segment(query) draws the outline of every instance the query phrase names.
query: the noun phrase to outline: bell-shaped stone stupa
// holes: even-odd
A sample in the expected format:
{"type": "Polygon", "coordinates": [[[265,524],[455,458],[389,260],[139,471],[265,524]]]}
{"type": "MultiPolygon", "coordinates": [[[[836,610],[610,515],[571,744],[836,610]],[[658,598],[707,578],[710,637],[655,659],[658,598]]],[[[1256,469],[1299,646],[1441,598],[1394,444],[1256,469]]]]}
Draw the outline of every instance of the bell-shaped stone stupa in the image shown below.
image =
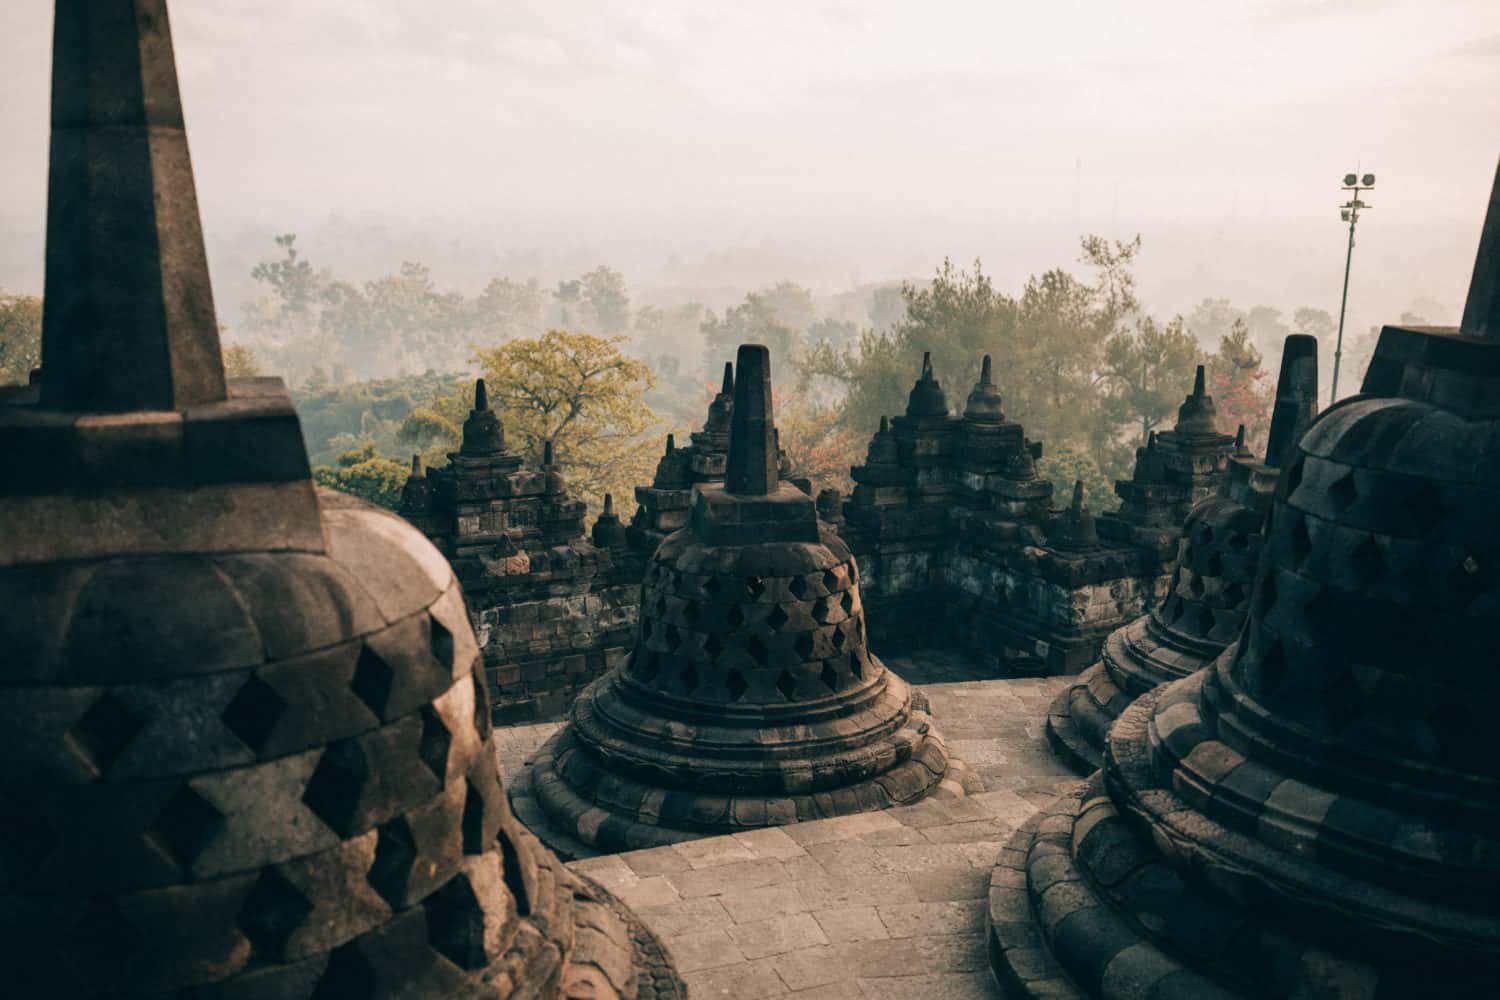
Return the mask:
{"type": "Polygon", "coordinates": [[[642,848],[708,835],[908,804],[934,793],[961,795],[966,774],[952,761],[913,692],[868,651],[856,564],[836,532],[817,519],[812,498],[779,477],[767,349],[752,345],[739,348],[725,484],[697,488],[686,527],[666,537],[654,555],[645,576],[639,641],[624,665],[589,687],[572,706],[569,724],[536,754],[531,791],[552,825],[603,851],[642,848]]]}
{"type": "Polygon", "coordinates": [[[424,537],[397,517],[337,493],[315,491],[295,412],[279,379],[225,379],[164,0],[94,0],[56,4],[43,370],[37,385],[0,389],[0,647],[0,711],[7,747],[0,759],[0,935],[6,997],[382,998],[683,996],[660,947],[610,896],[567,870],[513,819],[497,770],[478,652],[453,571],[424,537]]]}

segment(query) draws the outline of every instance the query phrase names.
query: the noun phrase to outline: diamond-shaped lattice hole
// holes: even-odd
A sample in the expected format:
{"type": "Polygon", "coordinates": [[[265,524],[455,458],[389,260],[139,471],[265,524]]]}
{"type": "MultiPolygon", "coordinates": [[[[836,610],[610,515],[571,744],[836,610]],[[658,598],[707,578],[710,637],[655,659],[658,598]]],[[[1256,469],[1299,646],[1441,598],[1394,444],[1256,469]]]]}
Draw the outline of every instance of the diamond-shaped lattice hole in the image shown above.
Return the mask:
{"type": "Polygon", "coordinates": [[[813,616],[816,621],[820,623],[826,624],[831,616],[834,598],[829,597],[820,600],[815,603],[813,610],[813,616]]]}
{"type": "Polygon", "coordinates": [[[849,661],[849,666],[851,673],[856,680],[863,680],[864,669],[867,663],[867,653],[862,649],[857,649],[849,661]]]}
{"type": "Polygon", "coordinates": [[[663,639],[668,651],[675,651],[679,648],[681,641],[681,633],[674,625],[667,625],[663,634],[663,639]]]}
{"type": "Polygon", "coordinates": [[[223,830],[226,821],[223,813],[184,782],[171,796],[149,831],[149,836],[167,850],[183,871],[189,871],[208,844],[223,830]]]}
{"type": "Polygon", "coordinates": [[[766,647],[759,637],[751,636],[746,643],[746,652],[758,666],[766,666],[768,652],[766,647]]]}
{"type": "Polygon", "coordinates": [[[656,603],[656,614],[658,618],[664,618],[666,615],[668,604],[666,597],[664,595],[659,597],[656,603]]]}
{"type": "Polygon", "coordinates": [[[452,633],[439,621],[435,617],[431,617],[430,626],[430,648],[434,657],[442,669],[451,673],[454,667],[454,641],[452,633]]]}
{"type": "Polygon", "coordinates": [[[1214,536],[1213,528],[1207,524],[1203,524],[1200,529],[1197,536],[1197,544],[1206,547],[1212,543],[1214,536]]]}
{"type": "Polygon", "coordinates": [[[1176,624],[1184,614],[1185,604],[1179,596],[1174,593],[1165,601],[1164,612],[1166,620],[1169,624],[1176,624]]]}
{"type": "Polygon", "coordinates": [[[369,775],[369,762],[357,740],[347,739],[332,744],[325,750],[305,788],[302,799],[312,812],[341,837],[349,837],[355,833],[352,824],[369,775]]]}
{"type": "Polygon", "coordinates": [[[1334,483],[1328,490],[1328,496],[1333,505],[1335,510],[1341,512],[1348,509],[1358,497],[1358,491],[1353,471],[1350,471],[1334,483]]]}
{"type": "Polygon", "coordinates": [[[363,939],[357,939],[332,951],[311,1000],[341,1000],[348,997],[362,997],[374,995],[376,983],[375,972],[368,958],[360,948],[363,939]]]}
{"type": "Polygon", "coordinates": [[[143,727],[143,723],[113,694],[106,692],[83,715],[70,730],[71,738],[99,773],[107,772],[129,743],[143,727]]]}
{"type": "Polygon", "coordinates": [[[643,617],[641,620],[641,638],[642,642],[649,640],[654,631],[653,623],[648,619],[643,617]]]}
{"type": "Polygon", "coordinates": [[[700,679],[698,673],[695,667],[691,664],[683,670],[680,676],[684,693],[690,694],[699,687],[700,679]]]}
{"type": "Polygon", "coordinates": [[[1206,562],[1204,572],[1206,576],[1215,578],[1223,576],[1225,571],[1223,559],[1221,553],[1215,552],[1209,558],[1206,562]]]}
{"type": "Polygon", "coordinates": [[[814,639],[812,633],[802,633],[795,641],[794,646],[794,650],[802,660],[811,660],[814,649],[814,639]]]}
{"type": "Polygon", "coordinates": [[[765,593],[766,587],[764,580],[758,576],[751,576],[746,579],[745,584],[746,593],[749,599],[753,601],[758,600],[765,593]]]}
{"type": "Polygon", "coordinates": [[[742,626],[747,619],[739,606],[735,605],[728,610],[725,615],[725,622],[731,629],[736,629],[742,626]]]}
{"type": "Polygon", "coordinates": [[[379,718],[384,719],[386,709],[394,682],[395,669],[367,645],[362,648],[350,686],[363,703],[379,718]]]}
{"type": "Polygon", "coordinates": [[[140,931],[121,915],[112,900],[106,897],[97,897],[91,901],[78,921],[69,931],[61,949],[69,956],[73,970],[89,983],[96,995],[110,995],[115,992],[110,988],[119,981],[130,957],[143,943],[144,938],[140,931]]]}
{"type": "Polygon", "coordinates": [[[237,923],[258,954],[278,960],[283,957],[289,940],[303,925],[314,907],[305,895],[273,866],[263,870],[241,908],[237,923]]]}
{"type": "Polygon", "coordinates": [[[700,618],[702,613],[702,609],[701,605],[693,601],[689,601],[684,605],[683,612],[683,617],[686,622],[690,624],[696,623],[700,618]]]}
{"type": "Polygon", "coordinates": [[[837,671],[826,660],[819,677],[825,685],[832,691],[837,692],[839,686],[838,682],[839,678],[837,671]]]}
{"type": "Polygon", "coordinates": [[[796,600],[804,600],[809,592],[809,586],[804,576],[799,575],[793,577],[788,586],[789,592],[796,600]]]}
{"type": "Polygon", "coordinates": [[[731,669],[727,674],[725,682],[731,701],[737,701],[741,699],[748,689],[748,683],[742,673],[736,669],[731,669]]]}
{"type": "Polygon", "coordinates": [[[852,614],[854,607],[854,596],[852,590],[845,590],[840,599],[840,605],[846,614],[852,614]]]}
{"type": "Polygon", "coordinates": [[[40,811],[34,804],[9,796],[0,796],[0,871],[9,871],[12,885],[21,882],[50,855],[59,843],[59,835],[45,820],[40,811]]]}
{"type": "Polygon", "coordinates": [[[1221,593],[1221,597],[1226,607],[1233,608],[1238,608],[1242,606],[1247,598],[1244,585],[1237,581],[1227,585],[1221,593]]]}
{"type": "Polygon", "coordinates": [[[655,653],[646,649],[639,649],[633,652],[632,669],[634,674],[643,680],[649,681],[655,678],[659,672],[659,664],[655,653]]]}
{"type": "Polygon", "coordinates": [[[833,593],[837,591],[839,587],[839,580],[838,575],[831,569],[824,572],[822,579],[823,586],[829,593],[833,593]]]}
{"type": "Polygon", "coordinates": [[[422,707],[421,713],[423,727],[419,745],[419,757],[441,784],[445,781],[448,757],[452,741],[450,731],[437,711],[431,705],[422,707]]]}
{"type": "Polygon", "coordinates": [[[712,659],[716,659],[722,652],[724,647],[720,638],[715,635],[710,635],[704,643],[704,652],[712,659]]]}
{"type": "Polygon", "coordinates": [[[780,673],[775,683],[777,690],[789,701],[793,700],[794,693],[796,688],[796,678],[787,670],[783,669],[780,673]]]}
{"type": "Polygon", "coordinates": [[[840,627],[835,629],[831,638],[832,643],[835,649],[841,651],[844,649],[848,639],[844,628],[840,627]]]}
{"type": "Polygon", "coordinates": [[[1199,609],[1198,622],[1198,630],[1201,635],[1209,635],[1213,630],[1217,622],[1216,618],[1212,609],[1205,607],[1199,609]]]}
{"type": "Polygon", "coordinates": [[[398,817],[379,827],[374,860],[365,878],[373,888],[394,910],[404,903],[411,870],[418,854],[415,838],[405,817],[398,817]]]}
{"type": "Polygon", "coordinates": [[[718,577],[714,576],[709,576],[703,584],[703,590],[711,598],[722,590],[722,583],[718,577]]]}
{"type": "Polygon", "coordinates": [[[1205,591],[1205,584],[1203,578],[1197,574],[1193,574],[1189,583],[1189,591],[1194,598],[1201,598],[1205,591]]]}
{"type": "Polygon", "coordinates": [[[252,750],[259,753],[264,742],[273,730],[287,707],[287,703],[267,684],[253,674],[240,688],[221,714],[220,718],[229,730],[252,750]]]}
{"type": "Polygon", "coordinates": [[[1229,546],[1235,550],[1243,552],[1248,549],[1251,543],[1251,537],[1242,531],[1233,531],[1230,537],[1229,546]]]}
{"type": "Polygon", "coordinates": [[[788,616],[781,606],[777,605],[771,611],[766,620],[767,625],[774,631],[779,631],[785,626],[789,619],[788,616]]]}
{"type": "Polygon", "coordinates": [[[485,944],[485,914],[467,875],[458,874],[423,902],[430,946],[461,968],[473,970],[483,967],[489,960],[485,944]]]}
{"type": "Polygon", "coordinates": [[[1387,562],[1374,535],[1368,536],[1350,552],[1349,565],[1362,584],[1367,585],[1374,583],[1387,572],[1387,562]]]}

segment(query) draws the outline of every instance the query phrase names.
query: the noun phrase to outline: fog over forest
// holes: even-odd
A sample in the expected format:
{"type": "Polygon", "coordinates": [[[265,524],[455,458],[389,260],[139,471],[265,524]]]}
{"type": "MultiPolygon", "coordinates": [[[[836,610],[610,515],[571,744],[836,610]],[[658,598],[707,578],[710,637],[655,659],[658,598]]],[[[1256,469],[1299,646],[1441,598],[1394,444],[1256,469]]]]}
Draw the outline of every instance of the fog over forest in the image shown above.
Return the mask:
{"type": "MultiPolygon", "coordinates": [[[[640,443],[690,424],[721,340],[759,336],[748,306],[776,285],[807,292],[806,316],[762,315],[787,326],[810,416],[855,434],[895,399],[895,370],[916,374],[912,358],[891,358],[882,395],[857,406],[844,393],[869,381],[876,359],[858,335],[883,332],[876,295],[920,294],[945,261],[982,272],[1033,342],[1067,315],[1065,288],[1044,318],[1024,305],[1028,286],[1055,268],[1077,277],[1076,322],[1097,326],[1087,378],[1121,377],[1104,344],[1118,330],[1169,329],[1179,315],[1203,356],[1233,368],[1220,338],[1245,321],[1264,368],[1273,368],[1281,334],[1338,316],[1346,237],[1338,180],[1351,169],[1378,175],[1355,247],[1346,337],[1356,362],[1381,322],[1456,323],[1500,138],[1500,8],[1490,0],[1278,0],[1209,4],[1177,0],[1037,4],[866,2],[530,2],[347,0],[218,0],[173,6],[173,25],[207,244],[225,342],[251,347],[260,365],[294,384],[488,370],[472,351],[557,326],[600,326],[569,308],[570,283],[606,268],[628,299],[628,311],[592,333],[626,335],[625,353],[651,367],[658,382],[640,443]],[[325,305],[313,326],[342,344],[342,356],[308,357],[303,328],[288,325],[289,292],[273,278],[283,233],[319,277],[313,296],[360,299],[362,312],[325,305]],[[1080,239],[1091,234],[1125,247],[1134,296],[1124,309],[1085,294],[1103,273],[1080,259],[1080,239]],[[534,292],[525,321],[502,334],[492,295],[496,280],[534,292]],[[442,308],[442,324],[370,305],[393,289],[442,308]]],[[[0,7],[0,61],[8,70],[0,122],[0,296],[42,293],[52,2],[12,0],[0,7]]],[[[1100,401],[1099,428],[1071,430],[1038,411],[1020,417],[1078,447],[1106,483],[1164,405],[1100,401]]],[[[416,440],[440,459],[441,437],[395,430],[409,415],[375,407],[310,443],[317,461],[359,444],[393,458],[416,440]]],[[[960,402],[979,352],[1013,343],[999,336],[950,344],[950,402],[960,402]]],[[[449,400],[456,382],[401,393],[408,407],[449,400]]],[[[899,343],[907,354],[933,332],[916,323],[899,343]]],[[[835,466],[863,446],[852,439],[833,449],[835,466]]],[[[1346,370],[1340,392],[1353,391],[1360,373],[1346,370]]]]}

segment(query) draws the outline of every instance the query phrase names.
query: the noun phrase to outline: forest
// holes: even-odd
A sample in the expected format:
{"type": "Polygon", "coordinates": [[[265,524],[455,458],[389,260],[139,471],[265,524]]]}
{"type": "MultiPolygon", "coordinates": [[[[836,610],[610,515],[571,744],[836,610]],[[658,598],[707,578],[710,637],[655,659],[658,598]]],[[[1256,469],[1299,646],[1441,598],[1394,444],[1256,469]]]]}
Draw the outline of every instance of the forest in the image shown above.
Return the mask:
{"type": "MultiPolygon", "coordinates": [[[[436,468],[456,449],[479,374],[503,419],[509,445],[535,464],[550,445],[573,490],[597,512],[605,493],[612,493],[627,517],[633,509],[633,486],[649,481],[666,433],[684,434],[698,426],[738,343],[757,342],[772,348],[782,442],[794,466],[819,487],[845,489],[881,416],[901,413],[924,352],[930,352],[951,406],[959,410],[986,353],[992,356],[1007,415],[1046,447],[1039,468],[1062,495],[1081,479],[1093,510],[1114,508],[1113,480],[1128,475],[1133,450],[1152,430],[1169,426],[1199,364],[1206,365],[1223,433],[1244,425],[1252,449],[1263,443],[1281,340],[1291,331],[1317,335],[1324,346],[1323,379],[1328,382],[1334,318],[1320,308],[1236,307],[1226,299],[1206,297],[1187,315],[1155,316],[1137,297],[1135,271],[1143,241],[1082,236],[1075,261],[1034,274],[1012,293],[997,287],[981,263],[938,262],[929,278],[866,285],[822,296],[790,279],[744,293],[742,301],[717,311],[694,301],[656,301],[632,291],[623,273],[604,265],[548,288],[535,280],[495,276],[474,295],[447,289],[418,261],[361,284],[314,264],[288,232],[251,272],[258,293],[222,332],[230,375],[277,374],[291,387],[317,480],[393,508],[415,453],[436,468]]],[[[0,293],[0,382],[23,382],[40,362],[41,299],[0,293]]],[[[1345,335],[1343,395],[1354,391],[1374,343],[1374,329],[1345,335]]],[[[1428,322],[1420,300],[1400,321],[1428,322]]]]}

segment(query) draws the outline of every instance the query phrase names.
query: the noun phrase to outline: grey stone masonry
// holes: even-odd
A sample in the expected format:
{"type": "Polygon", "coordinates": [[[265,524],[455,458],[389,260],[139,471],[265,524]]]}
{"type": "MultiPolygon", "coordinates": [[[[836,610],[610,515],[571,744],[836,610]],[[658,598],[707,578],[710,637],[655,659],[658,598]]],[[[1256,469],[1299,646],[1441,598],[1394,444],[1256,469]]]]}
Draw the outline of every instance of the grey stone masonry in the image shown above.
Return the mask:
{"type": "Polygon", "coordinates": [[[1079,487],[1068,508],[1054,510],[1051,485],[1035,473],[1043,445],[1026,439],[1022,426],[1007,418],[989,357],[960,417],[951,414],[929,357],[924,357],[921,376],[912,389],[906,414],[882,421],[863,464],[852,469],[856,487],[843,506],[841,531],[859,563],[875,638],[886,647],[947,640],[984,659],[998,675],[1075,673],[1097,659],[1102,641],[1112,630],[1156,605],[1165,593],[1180,526],[1192,502],[1214,492],[1234,442],[1213,429],[1213,404],[1200,379],[1179,412],[1177,427],[1154,437],[1139,450],[1134,477],[1116,486],[1125,504],[1119,513],[1093,518],[1079,487]]]}
{"type": "Polygon", "coordinates": [[[564,476],[547,455],[540,470],[524,469],[521,458],[507,450],[500,416],[489,408],[483,379],[476,383],[476,405],[466,421],[461,449],[449,455],[448,467],[424,471],[416,458],[399,511],[432,540],[452,563],[463,589],[485,658],[485,676],[491,688],[495,721],[500,724],[560,716],[578,692],[620,660],[636,626],[639,572],[627,557],[623,528],[610,500],[590,538],[583,534],[584,504],[568,495],[564,476]]]}

